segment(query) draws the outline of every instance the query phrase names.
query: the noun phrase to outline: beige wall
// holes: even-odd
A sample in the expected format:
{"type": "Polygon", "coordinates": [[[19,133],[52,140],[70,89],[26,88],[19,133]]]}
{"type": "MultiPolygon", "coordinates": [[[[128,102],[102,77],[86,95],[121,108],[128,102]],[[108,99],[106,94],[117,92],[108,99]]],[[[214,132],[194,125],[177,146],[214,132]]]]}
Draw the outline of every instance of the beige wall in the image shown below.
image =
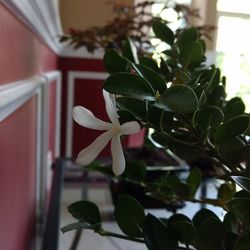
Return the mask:
{"type": "MultiPolygon", "coordinates": [[[[104,26],[107,21],[112,19],[112,9],[111,5],[107,4],[108,0],[60,0],[60,13],[62,22],[63,30],[66,31],[70,28],[75,28],[84,29],[88,28],[92,26],[104,26]]],[[[133,2],[132,0],[126,1],[127,2],[133,2]]],[[[120,2],[121,2],[125,2],[122,0],[120,2]]],[[[120,1],[117,0],[116,2],[120,1]]]]}
{"type": "MultiPolygon", "coordinates": [[[[216,27],[217,25],[217,19],[216,8],[217,0],[193,0],[192,3],[192,8],[201,10],[200,11],[199,14],[200,12],[201,19],[193,18],[190,22],[194,25],[198,25],[198,26],[207,24],[208,25],[212,25],[216,27]]],[[[207,40],[207,46],[209,50],[213,50],[215,49],[216,37],[217,33],[218,32],[214,31],[212,41],[207,40]]]]}

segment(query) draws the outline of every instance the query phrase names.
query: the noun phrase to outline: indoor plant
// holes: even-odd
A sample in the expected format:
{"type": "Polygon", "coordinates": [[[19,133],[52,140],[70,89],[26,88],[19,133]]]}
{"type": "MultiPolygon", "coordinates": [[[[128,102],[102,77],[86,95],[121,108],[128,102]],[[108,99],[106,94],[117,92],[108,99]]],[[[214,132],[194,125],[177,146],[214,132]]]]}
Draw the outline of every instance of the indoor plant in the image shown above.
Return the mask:
{"type": "MultiPolygon", "coordinates": [[[[190,167],[188,177],[184,180],[180,180],[177,176],[166,174],[151,182],[145,181],[146,165],[141,162],[128,162],[126,171],[120,176],[112,177],[135,183],[143,188],[148,195],[167,203],[172,203],[178,201],[188,201],[219,206],[225,210],[225,215],[223,219],[217,217],[211,210],[205,209],[199,210],[192,219],[182,214],[176,214],[168,218],[158,218],[150,214],[145,215],[143,207],[133,198],[127,195],[121,195],[115,205],[115,218],[123,233],[107,232],[102,227],[100,213],[96,205],[88,201],[80,201],[69,206],[69,212],[80,221],[64,227],[63,232],[78,229],[89,229],[105,236],[111,236],[144,243],[149,250],[164,249],[187,249],[210,250],[218,249],[235,250],[250,249],[250,215],[249,211],[250,203],[250,190],[249,169],[243,164],[249,156],[249,114],[246,114],[244,104],[239,96],[227,101],[225,91],[226,79],[220,75],[220,70],[213,65],[205,65],[205,44],[196,28],[185,29],[179,34],[174,34],[163,22],[155,21],[152,26],[156,36],[169,45],[169,49],[163,52],[159,63],[150,58],[139,65],[132,41],[128,42],[127,52],[121,56],[116,50],[107,50],[104,58],[105,66],[110,75],[106,80],[103,87],[107,91],[118,96],[116,100],[121,124],[132,121],[136,121],[143,127],[150,128],[154,130],[151,136],[152,146],[168,149],[184,160],[192,163],[201,157],[211,163],[208,172],[194,166],[190,167]],[[218,197],[214,199],[196,196],[197,189],[202,181],[202,177],[208,175],[219,180],[221,184],[218,190],[218,197]],[[236,193],[236,183],[244,189],[236,193]]],[[[91,171],[99,171],[112,176],[112,169],[108,166],[103,167],[98,164],[92,164],[85,168],[91,171]]]]}

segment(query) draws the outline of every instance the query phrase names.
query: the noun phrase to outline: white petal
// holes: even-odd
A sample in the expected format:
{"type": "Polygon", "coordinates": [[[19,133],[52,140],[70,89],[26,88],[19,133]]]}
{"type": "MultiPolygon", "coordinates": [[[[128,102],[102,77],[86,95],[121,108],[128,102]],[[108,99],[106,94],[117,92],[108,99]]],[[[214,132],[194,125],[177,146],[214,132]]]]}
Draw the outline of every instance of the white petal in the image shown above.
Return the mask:
{"type": "Polygon", "coordinates": [[[113,160],[112,169],[115,175],[120,175],[124,172],[125,168],[125,160],[122,147],[119,136],[114,136],[111,141],[111,151],[113,160]]]}
{"type": "Polygon", "coordinates": [[[130,122],[127,122],[121,125],[121,135],[126,135],[138,133],[140,130],[140,126],[138,122],[134,121],[130,122]]]}
{"type": "Polygon", "coordinates": [[[111,139],[112,135],[112,133],[111,131],[107,131],[98,137],[97,138],[94,142],[87,147],[82,150],[78,155],[76,162],[84,166],[90,164],[99,154],[105,147],[111,139]]]}
{"type": "Polygon", "coordinates": [[[101,120],[95,117],[91,111],[85,108],[80,106],[76,106],[73,110],[73,117],[76,122],[80,125],[84,127],[99,130],[107,130],[111,128],[112,124],[101,120]]]}
{"type": "Polygon", "coordinates": [[[117,112],[115,100],[114,95],[111,94],[104,90],[103,91],[103,95],[105,102],[106,111],[109,118],[112,123],[116,125],[119,125],[119,122],[117,112]]]}

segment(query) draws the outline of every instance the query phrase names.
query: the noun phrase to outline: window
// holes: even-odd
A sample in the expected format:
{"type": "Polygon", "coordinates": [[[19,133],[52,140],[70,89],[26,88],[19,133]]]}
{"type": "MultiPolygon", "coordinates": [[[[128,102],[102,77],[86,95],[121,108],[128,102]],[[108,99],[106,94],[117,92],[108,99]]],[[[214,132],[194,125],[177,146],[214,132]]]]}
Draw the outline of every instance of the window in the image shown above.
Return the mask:
{"type": "Polygon", "coordinates": [[[218,0],[217,4],[218,22],[218,32],[216,46],[216,50],[217,54],[216,63],[222,70],[222,74],[227,77],[227,87],[228,99],[236,95],[242,97],[242,98],[246,104],[246,111],[250,113],[250,31],[250,0],[218,0]]]}

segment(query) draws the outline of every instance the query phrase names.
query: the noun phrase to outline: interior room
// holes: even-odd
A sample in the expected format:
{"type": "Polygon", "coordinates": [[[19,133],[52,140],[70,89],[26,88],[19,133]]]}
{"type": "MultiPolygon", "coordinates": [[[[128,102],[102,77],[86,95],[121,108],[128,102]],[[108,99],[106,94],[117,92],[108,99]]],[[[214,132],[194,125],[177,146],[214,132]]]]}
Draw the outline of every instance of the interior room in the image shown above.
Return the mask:
{"type": "Polygon", "coordinates": [[[0,250],[185,250],[250,250],[250,68],[250,1],[244,0],[84,0],[0,0],[0,7],[0,178],[0,223],[1,227],[0,250]]]}

